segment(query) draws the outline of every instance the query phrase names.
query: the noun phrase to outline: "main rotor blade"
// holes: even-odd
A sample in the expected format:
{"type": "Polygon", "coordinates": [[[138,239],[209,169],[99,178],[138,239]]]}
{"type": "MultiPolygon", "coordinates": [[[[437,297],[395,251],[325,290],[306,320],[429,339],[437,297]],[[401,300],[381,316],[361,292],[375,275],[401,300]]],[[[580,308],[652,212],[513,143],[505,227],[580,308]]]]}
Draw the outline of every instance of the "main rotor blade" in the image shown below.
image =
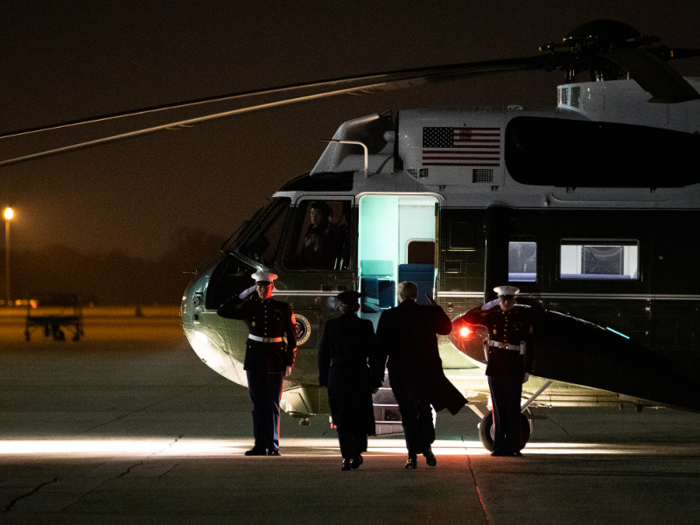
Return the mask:
{"type": "Polygon", "coordinates": [[[661,58],[645,50],[638,48],[631,48],[627,49],[615,49],[602,56],[616,63],[630,73],[631,77],[646,91],[653,96],[648,102],[677,103],[700,99],[700,94],[676,71],[672,68],[661,58]]]}
{"type": "Polygon", "coordinates": [[[319,82],[299,84],[264,90],[253,91],[143,109],[8,133],[0,135],[0,140],[55,130],[64,129],[113,120],[227,102],[245,102],[258,97],[272,97],[272,101],[249,105],[230,110],[205,114],[201,116],[136,130],[23,156],[0,161],[0,166],[8,165],[83,148],[163,130],[180,127],[248,112],[348,94],[372,93],[416,87],[422,85],[449,81],[476,76],[522,70],[543,68],[544,56],[529,57],[406,70],[387,73],[350,77],[319,82]]]}

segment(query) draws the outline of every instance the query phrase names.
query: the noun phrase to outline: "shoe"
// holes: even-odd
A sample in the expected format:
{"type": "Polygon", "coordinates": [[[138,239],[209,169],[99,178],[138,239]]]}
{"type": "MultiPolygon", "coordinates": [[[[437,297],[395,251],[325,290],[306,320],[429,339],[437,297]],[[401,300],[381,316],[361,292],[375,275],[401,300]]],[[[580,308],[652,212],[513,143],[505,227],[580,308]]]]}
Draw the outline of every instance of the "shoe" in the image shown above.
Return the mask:
{"type": "Polygon", "coordinates": [[[341,470],[346,471],[352,470],[351,469],[351,460],[348,458],[344,458],[342,463],[341,470]]]}
{"type": "Polygon", "coordinates": [[[354,469],[358,469],[363,463],[363,459],[361,455],[359,455],[354,458],[353,459],[351,463],[351,468],[354,469]]]}
{"type": "Polygon", "coordinates": [[[406,469],[416,469],[417,467],[417,457],[415,456],[409,456],[409,457],[405,466],[406,469]]]}
{"type": "Polygon", "coordinates": [[[491,453],[492,458],[493,457],[500,457],[511,456],[508,453],[501,451],[496,450],[491,453]]]}
{"type": "Polygon", "coordinates": [[[267,455],[267,451],[263,448],[253,447],[253,448],[245,452],[245,456],[263,456],[267,455]]]}
{"type": "Polygon", "coordinates": [[[423,454],[426,459],[426,462],[428,466],[435,467],[437,463],[436,457],[435,456],[431,449],[430,448],[425,452],[423,454]]]}
{"type": "Polygon", "coordinates": [[[267,453],[268,456],[281,456],[279,449],[275,448],[271,449],[269,449],[267,453]]]}
{"type": "Polygon", "coordinates": [[[520,451],[516,451],[512,453],[511,456],[516,457],[523,457],[523,455],[520,451]]]}

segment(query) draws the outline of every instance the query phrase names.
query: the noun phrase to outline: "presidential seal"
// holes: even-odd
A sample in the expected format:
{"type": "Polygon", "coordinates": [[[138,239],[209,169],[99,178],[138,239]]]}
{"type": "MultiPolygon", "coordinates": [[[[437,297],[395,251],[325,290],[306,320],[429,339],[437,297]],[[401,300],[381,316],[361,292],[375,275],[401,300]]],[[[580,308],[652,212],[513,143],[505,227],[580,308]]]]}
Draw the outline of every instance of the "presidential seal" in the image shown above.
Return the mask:
{"type": "Polygon", "coordinates": [[[311,327],[310,323],[308,319],[302,315],[295,313],[296,324],[295,325],[297,341],[297,346],[303,345],[309,338],[311,334],[311,327]]]}

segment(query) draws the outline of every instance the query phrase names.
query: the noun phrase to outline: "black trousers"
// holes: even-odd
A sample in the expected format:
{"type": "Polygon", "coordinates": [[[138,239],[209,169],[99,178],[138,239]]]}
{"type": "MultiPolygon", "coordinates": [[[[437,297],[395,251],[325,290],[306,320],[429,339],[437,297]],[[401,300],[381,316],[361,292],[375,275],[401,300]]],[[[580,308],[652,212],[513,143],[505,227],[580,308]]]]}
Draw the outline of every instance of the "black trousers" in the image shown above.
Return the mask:
{"type": "Polygon", "coordinates": [[[366,451],[367,449],[368,441],[367,436],[362,429],[358,429],[355,425],[341,425],[337,427],[337,431],[341,454],[344,459],[351,459],[366,451]]]}
{"type": "Polygon", "coordinates": [[[253,404],[253,430],[256,448],[277,449],[279,444],[280,401],[282,393],[284,373],[273,374],[247,371],[248,386],[250,398],[253,404]]]}
{"type": "Polygon", "coordinates": [[[503,377],[493,377],[489,376],[488,381],[491,393],[493,410],[493,423],[495,432],[494,439],[494,452],[512,453],[521,450],[520,436],[521,410],[522,381],[517,378],[503,377]]]}
{"type": "Polygon", "coordinates": [[[430,449],[431,445],[435,440],[435,431],[433,421],[432,408],[419,383],[403,377],[390,376],[390,381],[393,392],[399,406],[409,456],[416,456],[425,452],[430,449]]]}

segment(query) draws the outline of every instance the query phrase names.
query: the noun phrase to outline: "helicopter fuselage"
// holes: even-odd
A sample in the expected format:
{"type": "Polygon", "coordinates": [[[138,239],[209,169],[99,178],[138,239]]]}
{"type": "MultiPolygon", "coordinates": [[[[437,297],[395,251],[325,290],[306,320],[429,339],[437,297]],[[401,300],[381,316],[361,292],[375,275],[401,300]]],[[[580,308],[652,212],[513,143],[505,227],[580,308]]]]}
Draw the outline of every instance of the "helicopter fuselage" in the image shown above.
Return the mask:
{"type": "MultiPolygon", "coordinates": [[[[261,268],[278,274],[274,295],[292,305],[297,319],[298,350],[296,367],[286,384],[281,407],[299,418],[328,411],[326,393],[318,386],[317,347],[325,322],[336,316],[335,295],[349,289],[362,291],[362,316],[376,322],[384,309],[396,306],[396,285],[405,279],[418,283],[420,291],[434,296],[454,321],[455,333],[439,340],[446,375],[471,399],[484,399],[481,338],[464,339],[457,332],[462,314],[494,298],[493,286],[510,284],[520,288],[523,303],[539,316],[540,336],[537,342],[534,375],[623,395],[639,404],[662,404],[700,411],[700,396],[690,387],[700,380],[700,280],[698,273],[700,206],[700,102],[649,104],[649,95],[631,81],[560,85],[557,109],[534,111],[518,108],[443,108],[400,111],[396,120],[377,114],[343,123],[311,173],[292,180],[276,192],[270,205],[252,219],[228,248],[189,284],[182,301],[183,329],[194,350],[209,367],[238,384],[247,384],[242,367],[247,332],[243,323],[218,317],[216,311],[222,302],[252,285],[251,274],[261,268]],[[320,228],[310,223],[311,208],[320,200],[327,206],[329,218],[320,228]]],[[[598,392],[593,404],[620,402],[619,396],[598,392]]],[[[688,79],[697,90],[700,82],[688,79]]]]}

